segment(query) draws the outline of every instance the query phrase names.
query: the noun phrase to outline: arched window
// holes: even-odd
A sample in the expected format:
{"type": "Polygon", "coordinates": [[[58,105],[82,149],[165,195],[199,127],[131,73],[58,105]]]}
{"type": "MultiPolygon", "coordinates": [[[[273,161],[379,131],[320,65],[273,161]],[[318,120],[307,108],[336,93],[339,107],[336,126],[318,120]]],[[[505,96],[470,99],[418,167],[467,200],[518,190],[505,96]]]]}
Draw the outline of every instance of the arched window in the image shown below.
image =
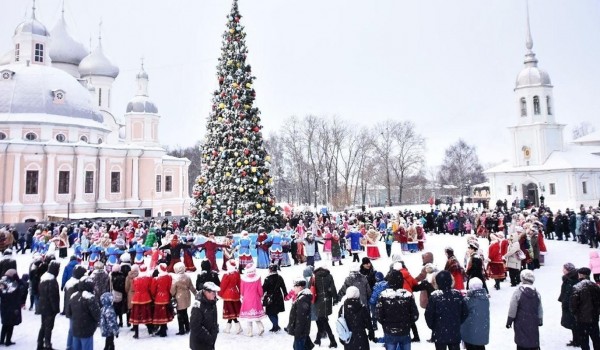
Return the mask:
{"type": "Polygon", "coordinates": [[[81,141],[85,143],[88,143],[88,137],[86,135],[82,135],[80,138],[81,141]]]}
{"type": "Polygon", "coordinates": [[[520,100],[521,117],[522,116],[527,116],[527,111],[526,100],[523,96],[520,100]]]}
{"type": "Polygon", "coordinates": [[[551,103],[551,99],[550,96],[546,96],[547,112],[548,115],[552,115],[551,103]]]}
{"type": "Polygon", "coordinates": [[[30,132],[25,135],[25,139],[29,141],[33,141],[37,140],[37,135],[35,133],[31,132],[30,132]]]}
{"type": "Polygon", "coordinates": [[[65,142],[66,140],[66,136],[64,134],[60,133],[55,136],[57,137],[55,137],[58,142],[65,142]]]}
{"type": "Polygon", "coordinates": [[[535,115],[539,115],[540,113],[540,103],[539,98],[538,96],[534,96],[533,101],[534,113],[535,115]]]}
{"type": "Polygon", "coordinates": [[[44,45],[39,43],[36,43],[35,45],[34,60],[36,62],[44,62],[44,45]]]}
{"type": "Polygon", "coordinates": [[[4,132],[0,132],[0,140],[5,140],[7,138],[7,134],[4,132]]]}

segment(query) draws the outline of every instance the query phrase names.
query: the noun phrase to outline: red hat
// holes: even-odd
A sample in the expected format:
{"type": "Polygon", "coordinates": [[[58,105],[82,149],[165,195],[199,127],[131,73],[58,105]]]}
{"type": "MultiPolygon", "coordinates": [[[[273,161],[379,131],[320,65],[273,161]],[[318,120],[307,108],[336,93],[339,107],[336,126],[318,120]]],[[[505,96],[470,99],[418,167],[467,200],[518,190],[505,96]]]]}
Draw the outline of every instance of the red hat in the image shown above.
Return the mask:
{"type": "Polygon", "coordinates": [[[146,272],[147,270],[147,266],[144,264],[140,264],[139,267],[139,271],[142,272],[146,272]]]}
{"type": "Polygon", "coordinates": [[[158,265],[158,267],[161,272],[165,272],[166,274],[167,270],[167,265],[164,263],[162,263],[158,265]]]}

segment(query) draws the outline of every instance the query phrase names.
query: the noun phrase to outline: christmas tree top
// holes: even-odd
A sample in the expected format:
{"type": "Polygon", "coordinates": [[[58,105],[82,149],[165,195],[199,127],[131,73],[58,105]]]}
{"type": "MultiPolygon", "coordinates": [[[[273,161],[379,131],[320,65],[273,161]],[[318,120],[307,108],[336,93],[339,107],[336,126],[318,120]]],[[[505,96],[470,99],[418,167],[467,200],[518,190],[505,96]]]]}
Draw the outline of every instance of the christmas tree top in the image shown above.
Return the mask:
{"type": "Polygon", "coordinates": [[[197,178],[193,189],[190,216],[191,229],[195,233],[204,233],[213,232],[218,235],[225,235],[228,231],[239,232],[244,229],[255,233],[261,227],[269,230],[280,225],[280,211],[271,192],[273,181],[269,173],[270,158],[265,149],[261,129],[259,109],[253,106],[256,94],[253,88],[253,79],[250,65],[246,64],[247,51],[244,28],[240,22],[237,0],[234,0],[231,11],[227,18],[227,28],[223,35],[221,56],[217,68],[218,89],[214,93],[212,100],[212,110],[208,118],[206,140],[201,148],[202,158],[201,174],[197,178]]]}

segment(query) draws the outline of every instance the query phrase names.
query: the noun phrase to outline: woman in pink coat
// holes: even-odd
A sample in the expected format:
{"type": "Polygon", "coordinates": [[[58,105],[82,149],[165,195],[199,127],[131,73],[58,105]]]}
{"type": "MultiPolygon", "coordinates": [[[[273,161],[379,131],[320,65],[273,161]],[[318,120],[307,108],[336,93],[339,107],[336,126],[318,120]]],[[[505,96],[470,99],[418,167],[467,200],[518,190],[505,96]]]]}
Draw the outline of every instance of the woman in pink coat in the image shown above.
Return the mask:
{"type": "Polygon", "coordinates": [[[261,320],[265,315],[262,303],[262,298],[263,294],[262,283],[260,276],[256,274],[256,268],[254,264],[250,264],[245,267],[244,273],[241,277],[240,291],[242,302],[240,312],[240,318],[248,321],[247,336],[252,336],[252,322],[255,322],[257,326],[259,336],[264,333],[264,327],[261,320]]]}
{"type": "Polygon", "coordinates": [[[326,225],[324,228],[324,232],[323,239],[324,237],[323,252],[327,260],[331,260],[332,256],[331,252],[332,250],[332,235],[329,228],[326,225]]]}

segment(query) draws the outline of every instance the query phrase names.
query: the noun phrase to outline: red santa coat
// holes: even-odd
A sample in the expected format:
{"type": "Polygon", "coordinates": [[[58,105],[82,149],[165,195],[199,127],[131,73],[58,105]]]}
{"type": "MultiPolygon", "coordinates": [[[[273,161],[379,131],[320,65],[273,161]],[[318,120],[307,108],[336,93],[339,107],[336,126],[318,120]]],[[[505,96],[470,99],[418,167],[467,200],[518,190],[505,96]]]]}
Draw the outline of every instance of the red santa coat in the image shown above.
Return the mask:
{"type": "Polygon", "coordinates": [[[502,245],[503,241],[496,240],[491,243],[488,250],[488,258],[490,259],[487,270],[489,277],[493,279],[505,279],[505,267],[503,257],[506,254],[507,246],[502,251],[502,245]]]}
{"type": "Polygon", "coordinates": [[[228,272],[224,274],[222,278],[220,287],[221,289],[218,293],[221,298],[225,301],[240,301],[240,275],[238,271],[233,272],[228,272]]]}
{"type": "Polygon", "coordinates": [[[172,278],[169,274],[164,274],[153,279],[151,291],[154,302],[154,306],[152,322],[155,325],[165,324],[173,320],[173,312],[171,308],[167,306],[170,302],[171,295],[170,294],[170,290],[172,282],[172,278]]]}
{"type": "Polygon", "coordinates": [[[211,264],[211,270],[219,273],[219,269],[216,260],[216,253],[218,248],[223,247],[227,247],[226,245],[218,244],[213,240],[210,239],[197,247],[204,249],[206,258],[208,259],[211,264]]]}
{"type": "Polygon", "coordinates": [[[132,325],[147,324],[152,323],[152,300],[151,293],[152,277],[146,276],[139,276],[134,279],[132,285],[133,295],[131,303],[132,305],[130,316],[130,321],[132,325]]]}

